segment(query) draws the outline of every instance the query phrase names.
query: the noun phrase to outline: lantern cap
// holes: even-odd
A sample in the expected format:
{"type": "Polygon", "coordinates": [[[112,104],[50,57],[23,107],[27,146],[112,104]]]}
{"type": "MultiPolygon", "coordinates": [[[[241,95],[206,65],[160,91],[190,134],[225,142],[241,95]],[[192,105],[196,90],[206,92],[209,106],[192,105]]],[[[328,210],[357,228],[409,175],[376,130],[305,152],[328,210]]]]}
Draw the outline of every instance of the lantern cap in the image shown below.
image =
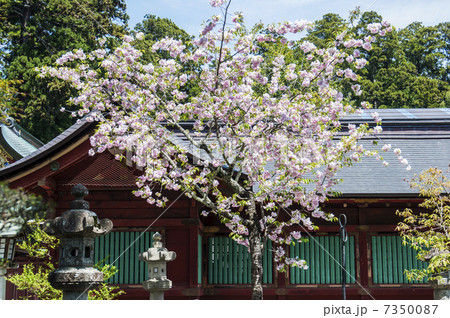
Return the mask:
{"type": "Polygon", "coordinates": [[[83,210],[81,209],[88,210],[89,208],[89,204],[85,199],[84,201],[84,197],[88,195],[89,193],[88,189],[83,185],[82,184],[78,184],[71,188],[71,193],[75,198],[74,200],[70,202],[70,209],[75,210],[83,210]]]}

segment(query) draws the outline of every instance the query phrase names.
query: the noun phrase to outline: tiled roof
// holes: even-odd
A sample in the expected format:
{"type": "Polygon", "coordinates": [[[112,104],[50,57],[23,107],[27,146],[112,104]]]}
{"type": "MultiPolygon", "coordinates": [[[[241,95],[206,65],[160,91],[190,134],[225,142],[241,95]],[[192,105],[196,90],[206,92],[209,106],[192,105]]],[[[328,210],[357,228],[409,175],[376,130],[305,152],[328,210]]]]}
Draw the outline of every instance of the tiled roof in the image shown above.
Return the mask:
{"type": "Polygon", "coordinates": [[[423,171],[431,167],[437,167],[445,171],[449,168],[450,160],[450,136],[448,135],[441,138],[436,137],[432,138],[416,138],[392,139],[388,137],[382,139],[378,146],[372,146],[370,141],[364,141],[366,147],[370,148],[377,147],[380,149],[384,143],[391,144],[392,149],[398,148],[401,149],[401,155],[408,160],[411,170],[406,170],[405,165],[399,163],[396,156],[392,150],[386,153],[380,152],[383,157],[389,164],[386,168],[381,162],[372,157],[364,158],[352,167],[344,168],[336,176],[344,181],[336,187],[335,190],[341,192],[343,196],[380,196],[389,197],[403,195],[410,195],[417,194],[417,190],[410,188],[408,182],[415,174],[419,174],[423,171]]]}
{"type": "Polygon", "coordinates": [[[450,120],[450,108],[414,108],[412,109],[376,109],[364,110],[362,114],[358,114],[346,117],[346,119],[351,120],[355,120],[360,121],[369,120],[369,122],[372,118],[371,113],[378,112],[383,120],[384,121],[398,121],[396,122],[405,121],[438,121],[443,119],[450,120]]]}
{"type": "Polygon", "coordinates": [[[0,180],[6,178],[10,175],[34,165],[44,159],[49,155],[56,152],[75,141],[82,135],[87,133],[91,131],[91,127],[92,128],[96,126],[84,120],[80,120],[65,131],[46,144],[45,144],[31,153],[19,160],[1,169],[0,170],[0,180]]]}
{"type": "MultiPolygon", "coordinates": [[[[337,176],[345,181],[337,186],[336,190],[341,192],[343,196],[392,196],[417,194],[416,190],[410,188],[408,182],[413,176],[431,167],[437,167],[445,171],[449,168],[450,160],[450,108],[435,108],[433,109],[381,109],[365,111],[360,115],[349,116],[344,120],[359,122],[372,122],[371,113],[378,112],[382,121],[383,133],[379,135],[380,139],[378,149],[384,144],[391,144],[392,149],[398,148],[402,151],[401,155],[407,159],[412,169],[407,171],[404,165],[399,163],[395,154],[391,151],[382,154],[385,160],[390,163],[387,168],[374,158],[365,158],[353,167],[343,169],[337,176]]],[[[366,147],[373,147],[370,140],[364,142],[366,147]]]]}
{"type": "MultiPolygon", "coordinates": [[[[446,170],[450,163],[450,109],[445,108],[437,109],[382,109],[365,111],[361,114],[347,117],[342,122],[373,122],[371,113],[378,112],[383,120],[383,132],[380,136],[379,149],[384,143],[392,145],[392,149],[397,148],[402,149],[402,156],[408,160],[412,168],[409,172],[404,165],[399,164],[393,152],[383,153],[384,159],[391,164],[387,167],[383,167],[381,163],[373,158],[365,158],[351,168],[344,168],[337,177],[344,179],[343,183],[338,185],[335,190],[340,191],[343,196],[387,196],[416,195],[415,191],[411,189],[405,179],[410,180],[412,176],[432,166],[446,170]]],[[[93,125],[82,120],[33,153],[9,166],[0,170],[0,179],[12,174],[33,162],[40,160],[49,154],[54,152],[77,139],[82,135],[92,131],[93,125]]],[[[188,142],[179,133],[174,135],[172,141],[190,150],[188,142]]],[[[372,140],[365,140],[366,147],[371,147],[372,140]]],[[[199,156],[198,152],[192,155],[199,156]]]]}
{"type": "MultiPolygon", "coordinates": [[[[361,114],[346,117],[341,121],[345,123],[368,123],[373,124],[372,112],[378,112],[382,121],[383,133],[378,136],[378,146],[372,146],[373,139],[368,139],[361,141],[367,149],[378,149],[389,166],[385,167],[373,157],[364,158],[352,167],[343,168],[336,177],[344,180],[333,189],[346,197],[363,196],[371,196],[384,197],[417,195],[417,191],[409,187],[408,181],[415,175],[431,167],[437,167],[445,171],[449,168],[450,160],[450,109],[445,108],[437,109],[388,109],[366,110],[361,114]],[[398,162],[397,156],[392,151],[396,148],[401,149],[403,157],[408,160],[411,170],[406,170],[406,166],[398,162]],[[381,150],[382,144],[391,144],[392,150],[383,154],[381,150]]],[[[193,157],[208,158],[203,150],[193,152],[191,144],[180,132],[171,137],[173,142],[189,151],[193,157]]],[[[272,164],[268,164],[267,169],[271,169],[272,164]]]]}
{"type": "Polygon", "coordinates": [[[11,121],[6,124],[1,122],[0,126],[0,145],[14,160],[18,160],[22,158],[27,156],[35,151],[41,146],[43,145],[40,141],[35,138],[28,133],[22,128],[13,121],[11,121]]]}

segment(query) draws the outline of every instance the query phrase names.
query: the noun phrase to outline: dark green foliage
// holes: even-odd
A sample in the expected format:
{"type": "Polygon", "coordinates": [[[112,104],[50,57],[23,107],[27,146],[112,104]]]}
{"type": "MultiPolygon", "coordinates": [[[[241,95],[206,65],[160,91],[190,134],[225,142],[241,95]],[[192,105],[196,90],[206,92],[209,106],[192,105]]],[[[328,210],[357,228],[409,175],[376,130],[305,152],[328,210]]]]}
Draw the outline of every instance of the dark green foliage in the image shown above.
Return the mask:
{"type": "Polygon", "coordinates": [[[0,77],[0,122],[4,122],[8,116],[12,111],[12,106],[11,104],[15,99],[16,101],[17,93],[15,86],[21,83],[19,81],[11,80],[7,80],[0,77]]]}
{"type": "Polygon", "coordinates": [[[86,51],[94,49],[99,38],[108,37],[108,43],[112,46],[115,38],[121,35],[125,32],[127,17],[125,11],[126,7],[124,0],[49,0],[45,1],[37,0],[0,0],[0,30],[1,36],[0,59],[3,66],[3,76],[7,78],[22,81],[16,88],[20,95],[16,104],[17,113],[13,116],[20,121],[21,125],[39,139],[45,142],[56,136],[73,123],[69,113],[61,113],[60,108],[64,106],[69,109],[66,102],[72,93],[66,84],[56,81],[51,81],[37,78],[36,67],[53,64],[60,55],[70,50],[79,49],[86,51]]]}
{"type": "Polygon", "coordinates": [[[445,22],[438,24],[436,27],[438,31],[437,35],[440,41],[441,41],[443,45],[441,46],[439,50],[442,55],[442,61],[444,61],[444,65],[442,66],[444,73],[442,80],[448,82],[446,83],[450,82],[450,62],[449,64],[450,58],[450,22],[445,22]]]}
{"type": "Polygon", "coordinates": [[[33,194],[30,194],[20,189],[10,189],[8,185],[0,183],[0,232],[16,231],[20,231],[25,225],[28,220],[40,218],[44,217],[51,207],[39,197],[33,194]]]}
{"type": "Polygon", "coordinates": [[[338,35],[345,29],[347,25],[346,21],[337,14],[331,13],[323,15],[322,19],[315,22],[315,27],[310,31],[305,39],[309,41],[314,43],[317,47],[324,48],[328,47],[330,42],[333,43],[338,35]]]}
{"type": "Polygon", "coordinates": [[[399,34],[402,45],[403,51],[407,60],[413,64],[418,74],[426,76],[435,79],[445,79],[445,69],[444,64],[445,54],[445,48],[446,44],[443,40],[437,27],[425,27],[421,22],[413,22],[405,28],[399,31],[399,34]]]}
{"type": "Polygon", "coordinates": [[[374,82],[366,79],[362,79],[362,86],[368,89],[363,96],[372,102],[375,107],[380,108],[416,108],[439,107],[442,102],[442,93],[439,86],[439,81],[423,76],[416,76],[414,66],[410,63],[406,63],[402,65],[379,69],[374,82]]]}
{"type": "MultiPolygon", "coordinates": [[[[133,34],[140,33],[144,34],[143,40],[136,41],[134,44],[142,53],[141,61],[144,63],[149,63],[156,64],[160,58],[166,59],[170,59],[169,53],[166,51],[159,51],[153,52],[152,47],[154,43],[167,37],[179,40],[188,45],[188,41],[192,38],[188,33],[181,29],[172,21],[166,18],[162,18],[147,14],[142,22],[137,24],[134,29],[133,34]]],[[[185,87],[183,87],[182,91],[188,92],[189,96],[195,96],[199,91],[198,85],[193,81],[189,81],[185,87]]],[[[183,67],[195,70],[196,66],[194,63],[186,63],[183,67]]]]}
{"type": "MultiPolygon", "coordinates": [[[[368,52],[361,49],[361,56],[369,62],[366,67],[356,72],[359,76],[363,93],[359,97],[353,94],[352,98],[353,102],[358,103],[368,101],[376,108],[421,108],[444,107],[448,104],[450,69],[448,64],[450,43],[449,38],[449,23],[445,22],[433,27],[427,27],[419,22],[415,22],[400,30],[395,29],[372,44],[372,50],[368,52]]],[[[343,30],[343,21],[337,14],[328,14],[315,23],[315,28],[309,32],[307,39],[320,47],[327,47],[327,44],[335,40],[337,34],[343,30]]],[[[369,23],[381,23],[384,19],[375,12],[364,12],[352,29],[346,32],[353,32],[356,36],[361,38],[367,34],[366,28],[369,23]]],[[[343,81],[344,91],[350,92],[350,81],[343,81]]]]}
{"type": "Polygon", "coordinates": [[[22,93],[17,99],[15,106],[16,113],[12,116],[18,120],[23,127],[41,141],[46,142],[50,140],[73,124],[73,120],[69,114],[60,112],[61,107],[72,109],[67,105],[67,101],[71,95],[71,90],[66,84],[54,79],[43,79],[37,77],[36,67],[52,64],[54,59],[46,58],[35,58],[31,59],[26,56],[19,56],[10,63],[8,70],[8,77],[19,79],[23,82],[16,88],[22,93]]]}
{"type": "Polygon", "coordinates": [[[169,57],[167,52],[159,52],[157,53],[152,51],[152,47],[154,43],[166,37],[173,38],[185,42],[191,38],[188,33],[181,29],[173,22],[169,19],[156,17],[155,15],[145,15],[144,20],[136,25],[134,29],[135,33],[140,32],[144,33],[144,40],[136,42],[136,47],[142,51],[143,55],[141,59],[144,61],[154,63],[161,57],[165,59],[169,57]]]}

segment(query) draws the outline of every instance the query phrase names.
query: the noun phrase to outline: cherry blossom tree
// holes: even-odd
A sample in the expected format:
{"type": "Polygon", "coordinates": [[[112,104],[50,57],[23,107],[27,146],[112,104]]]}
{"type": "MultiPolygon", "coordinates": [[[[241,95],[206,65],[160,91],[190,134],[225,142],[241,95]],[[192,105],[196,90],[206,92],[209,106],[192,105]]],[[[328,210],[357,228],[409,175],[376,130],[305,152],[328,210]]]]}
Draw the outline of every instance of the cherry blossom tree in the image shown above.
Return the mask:
{"type": "MultiPolygon", "coordinates": [[[[99,122],[98,128],[91,138],[91,155],[113,148],[133,152],[132,160],[144,170],[137,182],[138,189],[135,194],[158,206],[166,205],[165,190],[180,191],[204,205],[204,214],[215,213],[230,230],[232,238],[249,248],[251,259],[252,299],[262,299],[262,248],[267,239],[272,240],[275,247],[273,253],[279,271],[290,265],[308,269],[305,260],[289,258],[285,253],[286,246],[301,238],[301,232],[292,230],[299,226],[311,230],[315,228],[311,218],[335,219],[334,215],[321,211],[321,205],[332,192],[336,173],[344,167],[351,166],[365,156],[382,157],[375,151],[365,149],[359,141],[371,134],[381,132],[380,118],[374,113],[375,125],[343,125],[339,119],[371,106],[367,103],[352,106],[334,84],[343,79],[356,81],[352,88],[358,94],[360,90],[354,70],[365,66],[366,61],[359,56],[361,50],[369,50],[376,36],[391,30],[388,23],[369,25],[368,34],[364,39],[352,39],[345,31],[337,37],[335,45],[326,49],[318,49],[311,43],[291,40],[312,27],[312,23],[303,20],[266,26],[260,24],[251,29],[244,27],[242,14],[229,14],[230,1],[210,0],[212,6],[221,8],[222,15],[213,16],[205,25],[199,36],[188,43],[166,38],[152,45],[154,51],[167,51],[171,57],[152,64],[139,61],[142,53],[132,45],[141,38],[125,36],[122,46],[110,52],[101,49],[88,53],[79,50],[65,54],[58,61],[59,67],[41,69],[41,76],[53,76],[70,82],[80,93],[71,102],[81,108],[76,115],[86,116],[86,120],[99,122]],[[302,56],[294,60],[287,54],[295,44],[302,56]],[[263,45],[275,47],[269,54],[260,53],[263,45]],[[193,83],[200,88],[194,93],[183,88],[193,83]]],[[[117,160],[123,159],[123,153],[115,156],[117,160]]]]}

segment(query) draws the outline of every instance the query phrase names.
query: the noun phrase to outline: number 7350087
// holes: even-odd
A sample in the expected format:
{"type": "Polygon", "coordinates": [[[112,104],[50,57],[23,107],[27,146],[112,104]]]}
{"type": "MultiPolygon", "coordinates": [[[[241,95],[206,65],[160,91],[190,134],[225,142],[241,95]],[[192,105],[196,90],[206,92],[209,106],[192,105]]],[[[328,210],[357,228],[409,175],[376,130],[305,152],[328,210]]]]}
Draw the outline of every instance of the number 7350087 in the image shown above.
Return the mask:
{"type": "Polygon", "coordinates": [[[390,314],[394,315],[398,314],[402,315],[409,314],[427,314],[434,315],[438,309],[438,305],[384,305],[385,309],[385,314],[390,314]]]}

